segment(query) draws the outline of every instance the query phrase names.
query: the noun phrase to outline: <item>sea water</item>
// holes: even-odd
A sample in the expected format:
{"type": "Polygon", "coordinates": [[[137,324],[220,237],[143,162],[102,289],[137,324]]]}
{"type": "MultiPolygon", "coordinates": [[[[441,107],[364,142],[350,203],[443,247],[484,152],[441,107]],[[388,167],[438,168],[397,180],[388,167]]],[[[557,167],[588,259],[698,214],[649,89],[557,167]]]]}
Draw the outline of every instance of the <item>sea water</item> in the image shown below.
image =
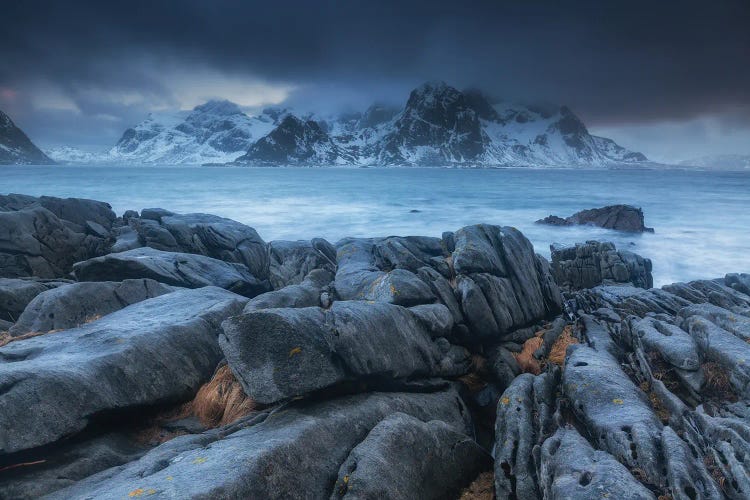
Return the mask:
{"type": "Polygon", "coordinates": [[[667,171],[499,169],[477,170],[422,168],[348,169],[188,167],[0,166],[0,192],[90,198],[109,202],[118,215],[129,209],[160,207],[177,212],[205,212],[231,218],[254,227],[265,240],[325,238],[333,242],[347,236],[425,235],[434,237],[470,224],[485,223],[514,226],[522,231],[534,244],[536,251],[549,258],[549,244],[570,244],[594,239],[614,241],[618,248],[634,251],[653,260],[655,285],[722,276],[728,272],[750,272],[750,172],[667,171]],[[533,223],[550,214],[566,217],[582,209],[622,203],[643,207],[647,226],[656,228],[653,234],[630,234],[590,227],[551,227],[533,223]]]}

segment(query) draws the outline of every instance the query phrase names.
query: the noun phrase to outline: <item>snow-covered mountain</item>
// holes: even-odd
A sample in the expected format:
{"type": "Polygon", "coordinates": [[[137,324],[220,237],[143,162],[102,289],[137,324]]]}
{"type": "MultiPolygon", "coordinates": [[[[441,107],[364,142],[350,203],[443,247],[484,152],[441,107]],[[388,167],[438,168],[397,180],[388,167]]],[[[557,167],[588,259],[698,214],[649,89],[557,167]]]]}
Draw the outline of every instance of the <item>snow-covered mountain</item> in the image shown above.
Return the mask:
{"type": "Polygon", "coordinates": [[[722,155],[705,156],[689,160],[684,160],[679,163],[680,166],[693,167],[722,170],[735,170],[750,169],[750,155],[726,154],[722,155]]]}
{"type": "Polygon", "coordinates": [[[398,111],[376,105],[359,115],[347,115],[338,119],[319,119],[314,116],[294,121],[287,118],[273,133],[256,143],[235,163],[248,165],[267,164],[394,166],[524,166],[605,167],[638,164],[648,161],[643,154],[626,150],[610,139],[591,135],[581,120],[566,107],[541,108],[511,104],[492,105],[479,91],[460,91],[442,82],[425,84],[412,91],[404,108],[398,111]],[[314,129],[312,122],[320,126],[314,129]]]}
{"type": "Polygon", "coordinates": [[[53,164],[54,162],[37,147],[20,128],[18,128],[8,116],[4,112],[0,111],[0,164],[25,164],[40,165],[53,164]]]}
{"type": "Polygon", "coordinates": [[[106,162],[107,157],[106,153],[86,151],[72,146],[59,146],[44,149],[44,151],[47,156],[56,162],[62,164],[92,164],[106,162]]]}
{"type": "Polygon", "coordinates": [[[167,116],[152,115],[136,126],[127,130],[112,149],[101,156],[78,153],[73,149],[51,151],[54,157],[64,163],[99,162],[117,164],[202,164],[330,166],[459,166],[468,167],[503,166],[612,167],[626,165],[641,165],[647,161],[644,155],[622,148],[612,140],[591,135],[581,120],[565,107],[535,107],[507,103],[493,104],[478,90],[461,91],[442,82],[425,84],[413,90],[402,108],[374,105],[363,112],[329,115],[312,112],[301,113],[287,108],[270,108],[255,116],[248,116],[230,101],[211,101],[186,114],[167,116]]]}
{"type": "Polygon", "coordinates": [[[138,125],[125,131],[119,141],[104,157],[103,161],[114,163],[181,164],[226,163],[246,153],[250,146],[273,130],[279,122],[275,110],[252,117],[243,113],[237,105],[228,101],[215,100],[196,107],[186,116],[151,115],[138,125]]]}

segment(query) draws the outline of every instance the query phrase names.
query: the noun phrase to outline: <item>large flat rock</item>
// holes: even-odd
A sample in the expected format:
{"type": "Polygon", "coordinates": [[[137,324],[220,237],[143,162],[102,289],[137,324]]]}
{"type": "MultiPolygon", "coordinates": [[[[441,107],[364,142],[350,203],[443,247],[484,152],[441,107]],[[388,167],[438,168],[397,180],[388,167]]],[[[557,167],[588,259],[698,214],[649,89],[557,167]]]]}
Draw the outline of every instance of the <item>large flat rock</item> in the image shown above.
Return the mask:
{"type": "Polygon", "coordinates": [[[0,455],[45,445],[84,429],[91,418],[106,412],[119,412],[145,405],[180,401],[193,395],[202,384],[209,379],[222,356],[217,339],[221,321],[241,310],[247,299],[218,288],[209,287],[196,290],[183,290],[137,303],[82,327],[14,342],[0,348],[0,455]]]}
{"type": "Polygon", "coordinates": [[[316,307],[256,310],[230,318],[222,324],[224,333],[219,340],[230,366],[241,382],[247,394],[261,403],[272,403],[352,380],[391,380],[411,377],[454,376],[464,374],[468,367],[468,354],[463,348],[452,346],[445,340],[434,340],[423,319],[408,309],[387,303],[354,301],[338,301],[328,310],[316,307]]]}
{"type": "Polygon", "coordinates": [[[75,274],[79,281],[120,281],[128,279],[151,279],[169,285],[188,288],[197,288],[207,286],[217,286],[249,297],[253,297],[270,289],[269,283],[255,276],[242,264],[227,262],[202,255],[162,251],[147,247],[118,253],[114,253],[76,263],[74,267],[75,274]]]}
{"type": "MultiPolygon", "coordinates": [[[[153,450],[138,461],[104,471],[50,496],[54,499],[117,499],[142,495],[150,498],[215,499],[255,498],[260,499],[292,499],[327,498],[331,496],[340,468],[352,451],[382,419],[398,411],[424,421],[443,421],[453,432],[468,433],[471,427],[467,410],[455,390],[450,390],[427,394],[409,393],[372,393],[346,397],[310,405],[295,405],[257,417],[240,430],[227,435],[225,431],[179,437],[153,450]]],[[[414,478],[426,482],[430,478],[414,478]]]]}
{"type": "Polygon", "coordinates": [[[172,292],[176,288],[148,279],[139,279],[120,282],[86,282],[66,284],[43,292],[36,296],[28,305],[10,330],[12,337],[32,333],[44,333],[54,330],[67,330],[101,318],[106,315],[138,302],[172,292]]]}
{"type": "Polygon", "coordinates": [[[380,498],[398,500],[455,498],[463,487],[473,480],[482,470],[488,469],[492,458],[471,438],[443,421],[437,420],[425,422],[404,413],[394,413],[375,426],[365,439],[353,449],[340,469],[331,500],[342,498],[347,500],[380,498]]]}

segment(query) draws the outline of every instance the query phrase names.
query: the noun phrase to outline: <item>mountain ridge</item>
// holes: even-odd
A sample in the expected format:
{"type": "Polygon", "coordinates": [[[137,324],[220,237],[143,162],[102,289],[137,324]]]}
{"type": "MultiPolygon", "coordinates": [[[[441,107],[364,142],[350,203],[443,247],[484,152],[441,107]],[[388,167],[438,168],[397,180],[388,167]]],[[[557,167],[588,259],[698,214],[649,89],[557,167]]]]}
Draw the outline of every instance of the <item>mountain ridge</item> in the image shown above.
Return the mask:
{"type": "MultiPolygon", "coordinates": [[[[530,106],[507,103],[494,104],[480,91],[473,89],[462,91],[442,81],[424,83],[411,91],[404,105],[400,107],[374,104],[362,112],[333,115],[297,111],[282,107],[271,107],[254,116],[248,116],[235,104],[225,100],[213,100],[196,107],[186,115],[167,119],[152,115],[139,124],[126,130],[115,146],[97,160],[114,164],[198,164],[252,166],[403,166],[500,167],[576,167],[591,168],[642,167],[649,161],[643,154],[623,148],[611,139],[591,135],[583,122],[566,106],[530,106]]],[[[70,153],[69,162],[86,162],[90,156],[70,153]]]]}
{"type": "Polygon", "coordinates": [[[36,164],[40,165],[53,164],[55,162],[39,149],[29,138],[11,119],[7,114],[0,110],[0,165],[21,164],[36,164]]]}

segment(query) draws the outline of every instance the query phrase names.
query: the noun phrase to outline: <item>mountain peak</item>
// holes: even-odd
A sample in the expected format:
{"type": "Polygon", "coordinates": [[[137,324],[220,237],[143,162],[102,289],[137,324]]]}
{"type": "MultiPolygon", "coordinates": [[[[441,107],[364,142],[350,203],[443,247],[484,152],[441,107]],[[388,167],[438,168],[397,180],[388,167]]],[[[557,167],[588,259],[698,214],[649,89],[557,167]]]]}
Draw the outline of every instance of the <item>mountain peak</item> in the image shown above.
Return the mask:
{"type": "Polygon", "coordinates": [[[32,142],[24,132],[14,124],[10,117],[0,110],[0,164],[53,164],[54,162],[47,156],[35,145],[32,142]]]}
{"type": "Polygon", "coordinates": [[[215,100],[210,100],[203,104],[197,106],[193,109],[193,113],[200,113],[224,116],[229,116],[237,114],[243,114],[240,108],[237,104],[225,99],[213,99],[215,100]]]}

